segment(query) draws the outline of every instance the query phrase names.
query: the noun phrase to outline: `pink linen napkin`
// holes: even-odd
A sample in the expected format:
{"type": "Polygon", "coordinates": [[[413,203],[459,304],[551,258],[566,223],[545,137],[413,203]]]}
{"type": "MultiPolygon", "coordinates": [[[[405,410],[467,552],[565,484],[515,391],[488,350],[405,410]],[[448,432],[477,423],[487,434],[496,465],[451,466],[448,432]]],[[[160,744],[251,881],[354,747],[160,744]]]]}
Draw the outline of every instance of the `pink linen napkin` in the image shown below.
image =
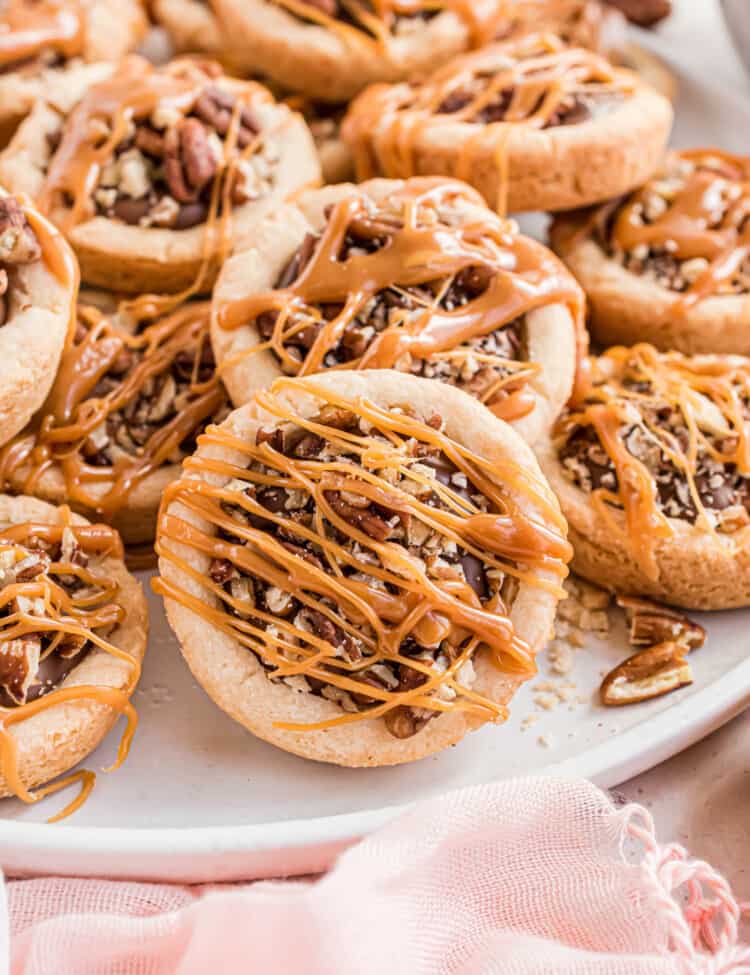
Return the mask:
{"type": "Polygon", "coordinates": [[[7,892],[11,939],[9,975],[190,975],[252,973],[460,975],[710,975],[750,975],[750,949],[737,941],[741,910],[724,880],[704,862],[690,860],[682,847],[657,845],[649,813],[635,805],[619,808],[588,782],[553,779],[524,779],[465,790],[422,803],[342,855],[331,872],[315,883],[265,882],[246,887],[194,888],[96,881],[49,879],[9,882],[7,892]]]}

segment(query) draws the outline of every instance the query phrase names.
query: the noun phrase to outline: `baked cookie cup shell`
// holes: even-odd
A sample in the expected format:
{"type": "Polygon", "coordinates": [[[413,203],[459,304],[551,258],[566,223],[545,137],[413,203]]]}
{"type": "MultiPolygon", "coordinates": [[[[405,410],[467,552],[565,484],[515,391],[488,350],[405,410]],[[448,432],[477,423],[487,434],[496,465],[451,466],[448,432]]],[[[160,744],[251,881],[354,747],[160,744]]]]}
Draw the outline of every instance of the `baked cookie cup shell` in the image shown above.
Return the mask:
{"type": "MultiPolygon", "coordinates": [[[[409,739],[397,739],[388,732],[382,719],[365,719],[321,730],[284,730],[277,723],[313,723],[335,719],[343,713],[338,706],[319,696],[297,693],[287,685],[269,680],[255,655],[174,599],[165,598],[167,616],[194,676],[221,709],[260,738],[301,757],[350,767],[396,765],[423,758],[457,742],[482,722],[459,711],[441,713],[409,739]]],[[[541,473],[531,450],[515,432],[467,394],[441,384],[388,370],[319,374],[305,381],[352,400],[365,398],[384,408],[407,402],[417,415],[429,416],[437,410],[445,418],[445,434],[488,460],[510,459],[541,479],[541,473]]],[[[551,635],[558,596],[522,581],[509,615],[516,631],[536,654],[551,635]]],[[[471,689],[501,704],[507,704],[525,677],[501,671],[490,659],[489,653],[480,649],[472,658],[477,678],[471,689]]],[[[234,411],[221,426],[234,436],[253,443],[258,430],[270,421],[253,402],[234,411]]],[[[160,557],[160,572],[164,580],[215,607],[215,597],[166,557],[160,557]]],[[[209,559],[187,546],[161,538],[160,544],[171,550],[198,572],[207,573],[209,559]]],[[[301,415],[315,415],[320,403],[307,393],[286,391],[301,415]]],[[[242,455],[222,447],[199,448],[199,454],[242,463],[242,455]]],[[[509,489],[508,493],[530,517],[539,515],[528,498],[509,489]]],[[[177,502],[164,512],[207,527],[177,502]]],[[[549,582],[558,581],[549,573],[538,574],[549,582]]],[[[228,478],[220,477],[214,483],[224,483],[228,478]]]]}
{"type": "Polygon", "coordinates": [[[635,274],[613,259],[590,237],[575,238],[576,225],[564,216],[554,220],[550,233],[552,247],[576,277],[587,295],[589,312],[589,329],[593,339],[603,346],[648,342],[661,351],[677,351],[687,354],[713,353],[750,355],[750,295],[732,295],[707,297],[684,309],[679,306],[681,295],[651,279],[635,274]]]}
{"type": "MultiPolygon", "coordinates": [[[[222,327],[219,318],[223,307],[253,294],[272,290],[282,272],[309,232],[317,232],[323,223],[324,209],[358,192],[351,183],[327,187],[302,195],[295,204],[289,204],[253,227],[224,265],[217,280],[213,295],[211,331],[212,344],[222,379],[235,407],[249,402],[258,390],[266,388],[283,373],[277,358],[270,349],[255,350],[262,341],[254,321],[233,330],[222,327]]],[[[527,387],[534,393],[535,404],[532,411],[510,424],[530,444],[548,432],[571,394],[576,370],[576,328],[569,308],[561,303],[553,303],[530,311],[526,316],[526,347],[529,360],[543,366],[530,380],[527,387]]],[[[375,198],[386,198],[394,184],[388,179],[367,182],[368,194],[375,198]]],[[[465,203],[467,210],[480,210],[465,203]]]]}
{"type": "MultiPolygon", "coordinates": [[[[52,385],[69,330],[74,309],[78,284],[76,263],[70,249],[58,231],[35,213],[33,228],[42,239],[42,255],[39,260],[14,266],[6,301],[7,315],[4,324],[0,325],[0,445],[4,444],[19,432],[44,401],[52,385]],[[45,260],[51,256],[60,270],[59,275],[45,260]]],[[[0,198],[7,195],[0,189],[0,198]]]]}
{"type": "MultiPolygon", "coordinates": [[[[379,174],[396,178],[424,174],[460,177],[478,190],[492,208],[502,204],[510,212],[569,210],[603,201],[633,189],[649,177],[662,159],[671,129],[674,112],[668,100],[643,84],[631,96],[601,116],[580,123],[537,130],[524,123],[483,126],[452,121],[416,126],[407,159],[390,151],[392,137],[388,120],[365,133],[366,150],[379,174]],[[472,140],[469,152],[465,145],[472,140]]],[[[356,100],[348,117],[356,122],[358,109],[356,100]]],[[[348,134],[345,120],[343,134],[348,134]]]]}
{"type": "Polygon", "coordinates": [[[347,101],[371,83],[398,81],[433,68],[470,47],[471,39],[468,21],[450,10],[443,11],[410,32],[398,37],[392,36],[382,46],[362,31],[332,29],[300,20],[279,5],[265,0],[214,0],[214,9],[226,35],[236,39],[230,55],[237,67],[252,72],[259,72],[291,90],[300,91],[310,98],[333,102],[347,101]]]}
{"type": "MultiPolygon", "coordinates": [[[[52,705],[12,726],[12,734],[17,745],[18,771],[24,786],[31,789],[46,783],[69,770],[93,751],[116,723],[119,715],[113,707],[90,700],[75,700],[52,705]]],[[[118,558],[108,557],[101,562],[100,571],[119,586],[117,601],[126,615],[108,640],[137,661],[142,660],[146,648],[148,629],[148,615],[145,597],[141,587],[118,558]]],[[[94,647],[82,662],[73,669],[59,686],[64,689],[93,685],[104,688],[125,689],[131,677],[131,668],[127,663],[100,649],[94,647]]],[[[58,523],[62,517],[58,509],[36,498],[0,496],[0,525],[28,522],[58,523]]],[[[0,771],[0,796],[8,796],[12,793],[0,771]]],[[[86,524],[85,519],[73,514],[72,525],[86,524]]]]}
{"type": "Polygon", "coordinates": [[[619,531],[613,532],[610,521],[605,521],[592,505],[590,496],[567,479],[552,443],[546,441],[535,445],[541,467],[558,499],[568,523],[568,537],[574,551],[571,569],[583,578],[617,593],[650,597],[658,601],[693,610],[718,610],[750,606],[750,543],[735,551],[730,536],[709,533],[684,520],[668,518],[673,533],[671,537],[654,541],[653,552],[658,573],[656,578],[649,578],[626,541],[624,513],[613,506],[607,511],[619,531]]]}
{"type": "MultiPolygon", "coordinates": [[[[125,293],[153,292],[160,293],[177,293],[193,286],[201,275],[201,292],[209,292],[222,262],[220,217],[216,221],[211,245],[207,248],[207,224],[180,230],[132,225],[102,216],[96,216],[72,227],[67,235],[80,264],[82,281],[92,286],[125,293]]],[[[284,106],[270,105],[262,110],[285,115],[282,124],[267,133],[266,144],[277,154],[272,189],[266,195],[233,208],[229,219],[227,247],[295,191],[320,182],[320,166],[312,137],[302,118],[284,106]]],[[[47,106],[39,104],[18,130],[13,140],[0,157],[0,183],[36,198],[42,190],[45,181],[44,166],[48,156],[47,134],[55,127],[56,113],[47,106]]],[[[59,206],[49,214],[51,220],[64,227],[69,211],[59,206]]]]}

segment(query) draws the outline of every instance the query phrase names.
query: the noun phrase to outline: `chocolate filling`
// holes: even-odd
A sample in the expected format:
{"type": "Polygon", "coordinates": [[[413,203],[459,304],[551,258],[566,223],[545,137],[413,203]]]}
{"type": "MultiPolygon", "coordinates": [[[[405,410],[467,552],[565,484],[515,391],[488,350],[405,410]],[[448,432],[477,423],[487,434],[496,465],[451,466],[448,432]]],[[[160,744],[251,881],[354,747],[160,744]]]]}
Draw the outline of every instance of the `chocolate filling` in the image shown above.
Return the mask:
{"type": "MultiPolygon", "coordinates": [[[[295,593],[285,591],[243,571],[227,558],[212,559],[209,577],[230,596],[249,605],[244,619],[267,630],[272,625],[252,616],[253,607],[294,622],[294,626],[332,644],[353,669],[326,662],[327,670],[396,693],[417,687],[425,681],[425,675],[413,667],[387,659],[368,664],[367,623],[351,620],[357,636],[341,628],[325,614],[305,606],[295,593]]],[[[326,501],[341,519],[376,542],[402,547],[410,556],[424,561],[427,574],[438,586],[450,580],[468,583],[483,604],[501,592],[505,603],[513,598],[513,580],[496,570],[491,571],[476,557],[411,513],[390,508],[353,491],[326,490],[326,501]]],[[[240,523],[272,533],[291,553],[321,569],[328,568],[325,548],[295,531],[297,525],[321,534],[316,502],[308,492],[297,487],[255,485],[236,480],[226,487],[254,498],[267,512],[286,517],[283,525],[243,510],[240,506],[224,503],[224,510],[240,523]]],[[[411,471],[428,480],[424,483],[392,469],[389,480],[432,508],[453,511],[436,487],[444,484],[453,494],[484,512],[490,503],[439,449],[414,438],[407,442],[405,458],[411,471]]],[[[349,465],[356,480],[360,456],[302,428],[289,424],[258,432],[256,441],[289,458],[349,465]]],[[[397,597],[401,590],[368,574],[368,566],[381,565],[377,552],[358,543],[323,516],[322,534],[344,548],[352,560],[339,564],[343,578],[375,586],[397,597]]],[[[402,643],[399,653],[443,672],[464,648],[453,634],[430,646],[421,645],[412,635],[402,643]]],[[[346,711],[366,711],[379,703],[365,693],[349,693],[314,676],[286,680],[296,690],[317,694],[337,703],[346,711]]],[[[387,443],[386,438],[346,409],[328,406],[315,419],[315,423],[387,443]]],[[[385,714],[385,724],[395,737],[406,738],[418,732],[436,711],[400,705],[385,714]]],[[[251,467],[252,472],[279,480],[281,469],[256,462],[251,467]]],[[[322,603],[344,618],[344,609],[323,596],[322,603]]],[[[234,544],[244,540],[223,529],[219,535],[234,544]]],[[[273,664],[261,659],[269,677],[275,680],[273,664]]],[[[439,430],[443,420],[436,414],[428,422],[439,430]]],[[[468,687],[472,675],[460,674],[461,682],[468,687]]],[[[227,604],[227,611],[239,616],[237,609],[227,604]]]]}
{"type": "MultiPolygon", "coordinates": [[[[598,93],[593,86],[590,91],[566,96],[557,109],[544,121],[543,128],[548,128],[579,124],[601,116],[617,107],[622,102],[622,96],[608,91],[598,93]]],[[[483,78],[478,76],[475,84],[456,88],[447,95],[437,108],[437,114],[454,114],[463,110],[476,100],[490,76],[483,78]]],[[[465,120],[473,123],[490,124],[504,121],[513,100],[514,88],[507,88],[500,92],[477,112],[465,120]]],[[[545,96],[541,96],[529,115],[538,111],[542,104],[545,96]]]]}

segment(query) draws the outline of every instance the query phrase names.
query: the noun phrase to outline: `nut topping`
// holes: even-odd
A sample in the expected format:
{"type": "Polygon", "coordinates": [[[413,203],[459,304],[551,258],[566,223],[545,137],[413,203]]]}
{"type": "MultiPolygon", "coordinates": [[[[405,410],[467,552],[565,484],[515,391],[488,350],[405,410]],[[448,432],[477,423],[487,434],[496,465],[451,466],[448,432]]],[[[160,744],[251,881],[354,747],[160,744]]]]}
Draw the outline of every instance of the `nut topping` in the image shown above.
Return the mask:
{"type": "Polygon", "coordinates": [[[21,206],[14,197],[0,197],[0,263],[13,265],[30,263],[37,260],[41,257],[41,248],[21,206]]]}
{"type": "Polygon", "coordinates": [[[687,651],[698,649],[704,645],[706,637],[705,629],[675,609],[637,597],[617,596],[617,604],[625,610],[630,626],[629,640],[632,646],[650,646],[664,642],[673,642],[687,651]]]}
{"type": "Polygon", "coordinates": [[[689,663],[684,658],[685,648],[672,641],[667,641],[638,652],[619,665],[605,677],[601,687],[601,698],[604,705],[611,706],[620,706],[640,703],[672,692],[694,681],[689,663]]]}

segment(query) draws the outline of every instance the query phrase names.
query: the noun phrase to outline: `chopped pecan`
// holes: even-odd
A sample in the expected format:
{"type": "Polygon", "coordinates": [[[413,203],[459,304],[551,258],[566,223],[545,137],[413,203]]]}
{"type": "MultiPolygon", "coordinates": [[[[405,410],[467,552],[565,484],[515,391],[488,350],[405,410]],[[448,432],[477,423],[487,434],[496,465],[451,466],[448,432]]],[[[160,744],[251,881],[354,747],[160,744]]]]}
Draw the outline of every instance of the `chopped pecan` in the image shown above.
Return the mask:
{"type": "Polygon", "coordinates": [[[326,499],[335,513],[352,526],[361,530],[371,538],[380,542],[384,542],[392,536],[394,529],[382,518],[368,508],[355,507],[346,502],[340,493],[335,491],[328,491],[324,493],[326,499]]]}
{"type": "Polygon", "coordinates": [[[196,118],[186,118],[168,131],[165,137],[165,175],[172,196],[181,203],[192,203],[197,200],[201,192],[215,176],[218,169],[218,164],[211,147],[206,129],[196,118]]]}
{"type": "Polygon", "coordinates": [[[214,558],[211,563],[209,569],[209,575],[212,580],[219,585],[223,585],[231,580],[239,577],[239,572],[229,559],[214,558]]]}
{"type": "Polygon", "coordinates": [[[25,703],[28,691],[34,681],[38,670],[41,650],[41,637],[37,634],[32,633],[22,637],[0,642],[0,689],[5,691],[13,703],[20,705],[25,703]]]}
{"type": "Polygon", "coordinates": [[[41,248],[34,232],[27,220],[24,212],[21,206],[15,198],[9,196],[0,198],[0,261],[7,264],[25,264],[37,260],[41,255],[41,248]]]}
{"type": "Polygon", "coordinates": [[[45,552],[38,550],[34,550],[22,560],[16,563],[14,569],[16,582],[23,583],[32,581],[42,574],[46,573],[51,563],[50,556],[45,552]]]}
{"type": "Polygon", "coordinates": [[[619,706],[638,703],[664,695],[692,683],[693,679],[690,665],[684,658],[685,648],[672,641],[667,641],[636,653],[614,668],[604,679],[601,686],[601,698],[604,705],[619,706]]]}

